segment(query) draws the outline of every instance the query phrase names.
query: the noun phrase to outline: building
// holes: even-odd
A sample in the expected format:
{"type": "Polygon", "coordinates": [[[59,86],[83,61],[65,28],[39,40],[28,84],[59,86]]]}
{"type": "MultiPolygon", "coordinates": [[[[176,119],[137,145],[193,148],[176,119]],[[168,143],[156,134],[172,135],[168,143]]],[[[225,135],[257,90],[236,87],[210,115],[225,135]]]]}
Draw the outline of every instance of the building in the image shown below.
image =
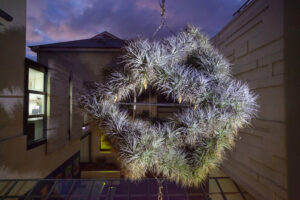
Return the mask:
{"type": "MultiPolygon", "coordinates": [[[[126,42],[106,31],[88,39],[29,47],[37,54],[37,63],[26,59],[24,65],[25,47],[26,1],[4,0],[1,9],[9,14],[13,19],[0,17],[0,57],[0,167],[0,176],[11,178],[74,178],[78,176],[79,156],[82,164],[81,178],[120,178],[116,160],[106,143],[102,133],[80,112],[76,101],[86,81],[104,81],[106,72],[115,66],[126,42]]],[[[209,190],[212,199],[224,198],[251,199],[297,199],[299,183],[299,136],[297,135],[299,119],[299,70],[296,53],[299,41],[299,32],[296,26],[297,14],[297,4],[289,1],[252,0],[246,3],[236,14],[231,22],[212,38],[212,42],[233,64],[233,73],[237,78],[248,82],[250,86],[259,96],[260,111],[258,117],[253,123],[253,127],[240,132],[241,138],[222,166],[218,176],[229,176],[252,196],[235,196],[237,192],[229,186],[229,194],[220,187],[221,181],[209,182],[209,190]]],[[[164,116],[172,112],[173,108],[156,107],[150,109],[140,106],[135,112],[140,115],[153,116],[164,116]]],[[[139,101],[155,103],[161,100],[154,94],[139,101]]]]}
{"type": "Polygon", "coordinates": [[[12,16],[12,20],[8,21],[1,17],[0,38],[0,64],[1,68],[0,95],[0,163],[1,168],[0,173],[2,178],[43,178],[49,176],[62,165],[66,166],[66,169],[61,169],[66,177],[78,176],[81,127],[83,123],[83,118],[74,112],[72,113],[73,102],[68,98],[72,92],[72,86],[69,81],[69,77],[66,77],[66,83],[62,82],[64,85],[55,85],[55,81],[49,77],[53,72],[47,66],[25,59],[26,6],[26,1],[1,1],[1,10],[12,16]],[[60,140],[54,136],[59,134],[60,140]]]}
{"type": "Polygon", "coordinates": [[[237,144],[229,159],[223,165],[222,169],[226,173],[249,191],[256,199],[296,199],[297,194],[296,187],[299,186],[295,178],[300,176],[295,167],[299,165],[299,143],[299,136],[296,136],[296,122],[299,118],[296,113],[300,113],[298,105],[294,100],[299,99],[299,86],[296,90],[297,81],[296,77],[299,77],[299,70],[294,63],[296,58],[293,52],[299,52],[294,46],[299,40],[297,33],[295,24],[299,17],[293,17],[292,10],[293,3],[288,1],[278,1],[256,0],[254,1],[248,1],[247,6],[240,11],[212,40],[215,45],[229,60],[233,65],[232,69],[234,74],[237,78],[248,82],[251,89],[259,95],[258,103],[260,107],[257,119],[252,123],[254,127],[240,131],[241,140],[237,144]],[[294,194],[293,198],[287,194],[291,195],[294,194]]]}
{"type": "MultiPolygon", "coordinates": [[[[58,85],[65,86],[71,83],[73,92],[72,96],[73,100],[73,121],[75,116],[76,115],[80,115],[76,102],[80,94],[74,91],[81,91],[84,82],[94,81],[103,82],[108,70],[112,70],[116,65],[118,58],[121,54],[121,49],[126,42],[107,32],[103,32],[91,38],[82,40],[35,46],[30,47],[33,51],[37,53],[37,62],[47,66],[49,70],[48,77],[52,85],[58,85]]],[[[116,160],[108,147],[105,147],[105,142],[101,133],[96,127],[91,125],[86,119],[84,123],[84,128],[89,129],[91,134],[87,134],[82,138],[81,145],[81,161],[84,167],[83,168],[89,171],[82,171],[82,177],[111,177],[120,178],[120,175],[116,165],[114,163],[116,160]],[[102,172],[99,172],[100,168],[102,172]]],[[[64,105],[59,109],[53,108],[50,103],[50,107],[56,110],[61,110],[69,107],[64,105]]],[[[73,124],[80,124],[80,121],[74,121],[73,124]]],[[[50,94],[55,93],[56,91],[55,87],[52,93],[50,89],[50,94]]],[[[61,136],[57,136],[57,139],[62,140],[61,136]]],[[[61,91],[61,95],[66,91],[61,91]]],[[[57,102],[53,102],[53,104],[57,104],[57,102]]],[[[55,145],[58,144],[54,140],[55,145]]]]}

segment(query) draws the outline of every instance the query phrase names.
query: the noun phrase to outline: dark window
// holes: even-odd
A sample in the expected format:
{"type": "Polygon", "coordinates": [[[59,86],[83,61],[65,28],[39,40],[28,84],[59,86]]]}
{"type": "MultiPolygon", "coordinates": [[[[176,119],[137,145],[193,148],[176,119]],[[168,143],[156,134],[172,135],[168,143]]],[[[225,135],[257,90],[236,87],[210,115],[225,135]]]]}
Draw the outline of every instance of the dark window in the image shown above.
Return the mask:
{"type": "Polygon", "coordinates": [[[46,142],[46,113],[47,95],[46,90],[47,70],[46,68],[32,61],[26,59],[25,66],[25,89],[24,120],[24,132],[27,136],[27,145],[29,149],[44,143],[46,142]]]}
{"type": "MultiPolygon", "coordinates": [[[[149,86],[148,89],[143,91],[141,94],[135,96],[135,95],[131,94],[131,96],[118,103],[121,109],[127,111],[132,119],[141,119],[150,121],[154,123],[159,122],[163,122],[167,120],[174,115],[174,112],[180,112],[185,105],[181,104],[164,95],[158,93],[149,86]]],[[[100,151],[111,151],[111,147],[109,143],[106,138],[105,134],[99,132],[100,137],[99,138],[99,146],[100,151]]]]}
{"type": "Polygon", "coordinates": [[[119,103],[121,108],[127,110],[130,115],[134,119],[138,118],[155,122],[156,121],[165,121],[169,119],[169,118],[173,116],[174,112],[180,112],[185,105],[183,104],[178,104],[178,102],[162,94],[160,94],[150,87],[148,89],[139,94],[135,98],[133,94],[127,99],[119,103]]]}

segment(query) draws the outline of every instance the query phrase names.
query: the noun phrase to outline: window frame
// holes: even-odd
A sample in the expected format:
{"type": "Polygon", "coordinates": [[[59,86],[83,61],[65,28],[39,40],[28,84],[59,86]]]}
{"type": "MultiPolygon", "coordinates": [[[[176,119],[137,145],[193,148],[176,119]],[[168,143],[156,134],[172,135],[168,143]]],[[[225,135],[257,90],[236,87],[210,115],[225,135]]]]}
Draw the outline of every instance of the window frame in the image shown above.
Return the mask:
{"type": "Polygon", "coordinates": [[[27,137],[27,150],[28,150],[46,143],[47,141],[47,132],[46,134],[47,126],[47,96],[48,98],[47,92],[48,72],[48,68],[38,63],[26,58],[25,61],[25,69],[24,86],[24,114],[23,123],[24,135],[28,135],[28,119],[33,118],[42,117],[43,119],[43,137],[40,139],[36,140],[32,140],[30,141],[27,137]],[[41,72],[44,74],[44,83],[43,92],[32,90],[30,90],[28,86],[29,82],[29,70],[30,68],[41,72]],[[29,94],[37,94],[44,95],[44,106],[43,110],[44,110],[43,114],[33,115],[29,115],[29,94]]]}

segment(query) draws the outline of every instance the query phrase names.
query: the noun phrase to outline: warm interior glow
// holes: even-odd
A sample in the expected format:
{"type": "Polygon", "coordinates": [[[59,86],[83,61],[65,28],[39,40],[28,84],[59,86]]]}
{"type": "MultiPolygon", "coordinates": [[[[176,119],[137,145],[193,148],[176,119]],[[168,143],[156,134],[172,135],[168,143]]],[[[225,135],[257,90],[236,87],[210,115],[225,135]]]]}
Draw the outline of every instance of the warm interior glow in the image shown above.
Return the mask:
{"type": "Polygon", "coordinates": [[[45,75],[44,72],[29,68],[28,71],[28,98],[28,107],[27,132],[27,138],[30,142],[31,141],[39,140],[44,138],[44,123],[45,105],[45,101],[44,86],[45,75]]]}
{"type": "Polygon", "coordinates": [[[106,137],[104,134],[101,134],[100,141],[100,150],[111,150],[111,147],[109,143],[107,142],[106,137]]]}
{"type": "Polygon", "coordinates": [[[30,68],[29,69],[28,89],[30,90],[42,92],[44,91],[44,73],[34,69],[30,68]]]}
{"type": "Polygon", "coordinates": [[[29,95],[29,115],[39,115],[44,114],[44,101],[45,103],[44,95],[39,94],[35,94],[31,93],[29,95]]]}

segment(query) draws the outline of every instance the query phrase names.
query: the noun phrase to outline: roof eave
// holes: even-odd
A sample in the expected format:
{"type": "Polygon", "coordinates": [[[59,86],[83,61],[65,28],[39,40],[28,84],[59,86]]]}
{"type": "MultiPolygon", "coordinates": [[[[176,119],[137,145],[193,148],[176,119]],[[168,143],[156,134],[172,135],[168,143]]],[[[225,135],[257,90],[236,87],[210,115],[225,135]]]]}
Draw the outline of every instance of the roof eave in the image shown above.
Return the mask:
{"type": "Polygon", "coordinates": [[[29,47],[32,51],[37,53],[43,51],[61,51],[83,51],[87,52],[96,51],[110,51],[108,52],[117,51],[122,51],[123,48],[121,47],[102,48],[73,48],[55,47],[44,47],[42,48],[38,46],[29,46],[29,47]]]}

